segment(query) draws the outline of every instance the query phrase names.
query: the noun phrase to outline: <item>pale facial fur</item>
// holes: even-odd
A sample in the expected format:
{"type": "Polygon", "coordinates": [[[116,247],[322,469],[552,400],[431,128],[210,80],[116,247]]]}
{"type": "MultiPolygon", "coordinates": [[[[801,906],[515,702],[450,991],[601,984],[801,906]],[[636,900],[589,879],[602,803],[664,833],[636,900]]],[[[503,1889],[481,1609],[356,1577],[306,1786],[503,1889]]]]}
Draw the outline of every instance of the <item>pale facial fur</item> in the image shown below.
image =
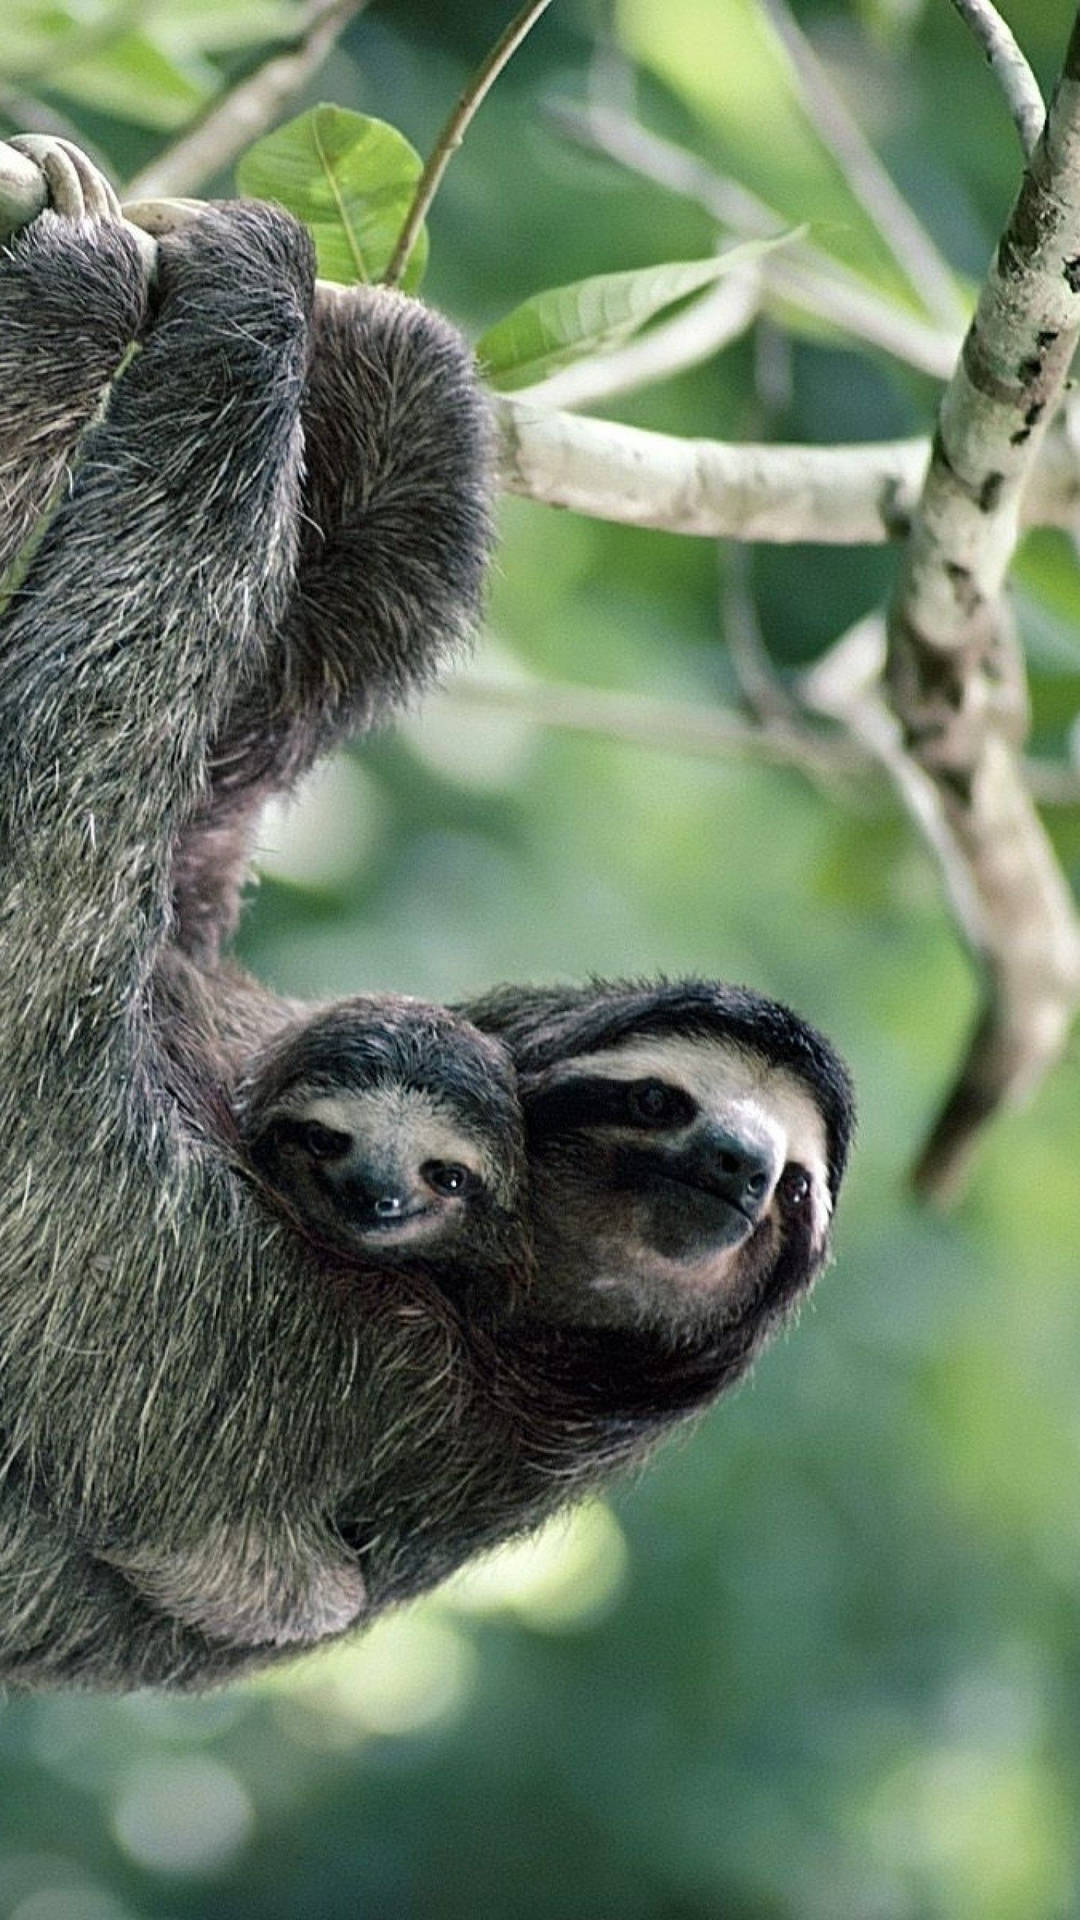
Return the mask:
{"type": "Polygon", "coordinates": [[[674,1036],[642,1037],[609,1050],[579,1056],[551,1075],[551,1082],[592,1074],[629,1081],[653,1076],[686,1091],[708,1119],[737,1133],[751,1144],[772,1145],[781,1168],[795,1162],[810,1175],[816,1238],[826,1232],[832,1209],[828,1178],[828,1153],[824,1121],[807,1087],[787,1069],[776,1067],[761,1056],[720,1039],[674,1036]]]}
{"type": "Polygon", "coordinates": [[[390,1084],[357,1092],[325,1093],[297,1087],[280,1103],[279,1113],[318,1123],[332,1130],[349,1134],[361,1150],[369,1145],[405,1164],[409,1158],[442,1160],[460,1164],[496,1190],[506,1185],[506,1170],[478,1138],[464,1131],[449,1106],[421,1090],[390,1084]]]}

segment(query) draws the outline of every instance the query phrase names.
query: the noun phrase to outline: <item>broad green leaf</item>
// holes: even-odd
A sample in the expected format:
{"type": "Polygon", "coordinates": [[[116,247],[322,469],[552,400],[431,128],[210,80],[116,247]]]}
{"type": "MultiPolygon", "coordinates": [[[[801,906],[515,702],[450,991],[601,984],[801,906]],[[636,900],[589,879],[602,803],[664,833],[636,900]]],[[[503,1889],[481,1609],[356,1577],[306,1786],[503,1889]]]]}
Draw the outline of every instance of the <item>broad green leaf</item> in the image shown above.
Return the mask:
{"type": "Polygon", "coordinates": [[[572,362],[620,346],[663,310],[793,237],[786,235],[772,239],[748,242],[703,260],[678,262],[596,276],[534,295],[492,326],[476,344],[477,355],[492,386],[507,392],[534,384],[572,362]]]}
{"type": "Polygon", "coordinates": [[[226,51],[278,40],[298,39],[304,31],[304,11],[291,0],[157,0],[145,18],[152,18],[154,38],[176,53],[226,51]]]}
{"type": "Polygon", "coordinates": [[[815,244],[829,250],[876,285],[900,297],[906,305],[917,305],[913,289],[872,219],[860,204],[803,107],[798,73],[787,51],[756,0],[664,0],[617,0],[621,39],[629,52],[656,73],[691,106],[717,140],[719,165],[755,192],[785,219],[810,223],[815,244]]]}
{"type": "MultiPolygon", "coordinates": [[[[398,131],[382,121],[329,105],[319,105],[255,144],[237,165],[237,181],[243,193],[280,203],[306,224],[314,237],[321,276],[345,284],[379,281],[388,266],[422,170],[421,158],[398,131]]],[[[427,255],[427,234],[423,230],[411,254],[403,285],[412,292],[420,284],[427,255]]]]}
{"type": "Polygon", "coordinates": [[[102,52],[73,59],[69,65],[50,66],[46,75],[50,89],[99,111],[152,129],[172,130],[183,126],[220,89],[221,81],[213,68],[193,59],[175,60],[158,46],[149,34],[132,32],[119,35],[102,52]]]}

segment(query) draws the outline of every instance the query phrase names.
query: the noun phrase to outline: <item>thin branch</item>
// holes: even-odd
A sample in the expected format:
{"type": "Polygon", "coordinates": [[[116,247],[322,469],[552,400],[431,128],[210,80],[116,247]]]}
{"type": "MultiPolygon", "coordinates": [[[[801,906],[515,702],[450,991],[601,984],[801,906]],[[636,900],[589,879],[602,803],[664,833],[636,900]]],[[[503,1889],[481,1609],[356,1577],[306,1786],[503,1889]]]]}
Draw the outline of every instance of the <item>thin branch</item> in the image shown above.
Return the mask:
{"type": "Polygon", "coordinates": [[[807,708],[840,722],[859,745],[883,767],[919,834],[938,860],[953,917],[971,947],[982,939],[983,919],[979,899],[966,861],[951,832],[941,798],[934,783],[905,749],[900,726],[883,698],[882,681],[886,660],[885,618],[876,612],[859,621],[799,678],[798,691],[807,708]]]}
{"type": "Polygon", "coordinates": [[[546,406],[567,409],[590,406],[662,381],[708,359],[744,333],[752,323],[760,305],[760,278],[754,266],[733,272],[670,321],[657,326],[624,347],[571,365],[519,393],[518,398],[546,406]]]}
{"type": "Polygon", "coordinates": [[[760,723],[719,706],[713,708],[655,700],[647,696],[537,680],[502,680],[470,673],[452,677],[434,698],[504,712],[548,726],[602,735],[634,746],[711,759],[743,755],[772,764],[794,766],[816,779],[866,773],[869,758],[839,734],[816,734],[806,727],[795,728],[779,720],[760,723]]]}
{"type": "Polygon", "coordinates": [[[51,104],[47,104],[34,96],[9,85],[0,85],[0,113],[10,124],[12,133],[19,131],[62,137],[81,147],[91,161],[104,173],[109,169],[103,151],[87,135],[86,131],[51,104]]]}
{"type": "MultiPolygon", "coordinates": [[[[814,318],[942,380],[950,376],[960,344],[960,329],[934,327],[880,295],[828,254],[811,243],[800,240],[763,257],[758,264],[764,286],[777,302],[793,305],[814,318]]],[[[584,110],[559,100],[548,105],[547,114],[567,137],[658,186],[696,203],[724,228],[745,237],[769,237],[782,232],[789,223],[744,186],[716,172],[690,152],[648,131],[637,121],[607,108],[594,107],[584,110]]]]}
{"type": "Polygon", "coordinates": [[[207,180],[229,168],[239,155],[278,119],[283,109],[320,69],[343,31],[367,6],[371,0],[316,0],[308,9],[303,37],[295,47],[270,59],[210,106],[204,118],[127,183],[123,198],[136,200],[189,195],[207,180]]]}
{"type": "Polygon", "coordinates": [[[550,4],[552,0],[529,0],[501,36],[467,84],[439,137],[418,183],[415,195],[384,279],[392,287],[400,282],[421,227],[454,152],[460,147],[468,127],[494,82],[550,4]]]}
{"type": "Polygon", "coordinates": [[[718,548],[720,563],[720,596],[722,633],[743,700],[760,724],[779,722],[796,731],[803,727],[802,710],[775,668],[762,633],[751,585],[751,554],[744,542],[718,548]]]}
{"type": "MultiPolygon", "coordinates": [[[[428,699],[502,714],[543,726],[596,735],[633,747],[710,760],[740,757],[794,768],[818,785],[864,780],[883,759],[878,742],[849,727],[848,716],[854,691],[843,702],[837,689],[835,707],[823,690],[820,696],[812,683],[815,668],[798,685],[810,709],[842,723],[844,731],[824,731],[771,719],[762,724],[720,706],[711,708],[584,686],[527,679],[497,679],[471,672],[454,676],[428,699]]],[[[1035,789],[1044,789],[1048,805],[1080,806],[1080,771],[1042,761],[1028,761],[1025,766],[1035,789]]],[[[879,697],[877,708],[896,738],[896,727],[879,697]]]]}
{"type": "Polygon", "coordinates": [[[802,105],[820,138],[837,163],[855,199],[860,203],[925,305],[945,328],[962,326],[967,315],[952,272],[863,135],[813,47],[784,0],[761,0],[762,7],[791,59],[802,105]]]}
{"type": "Polygon", "coordinates": [[[1039,85],[1020,47],[1006,22],[988,0],[952,0],[955,9],[974,34],[1003,93],[1017,130],[1025,157],[1031,157],[1044,126],[1046,109],[1039,85]]]}
{"type": "Polygon", "coordinates": [[[909,752],[937,788],[942,808],[978,898],[981,923],[970,936],[983,981],[983,1007],[966,1061],[919,1161],[914,1178],[923,1192],[942,1199],[956,1193],[980,1128],[1000,1107],[1024,1098],[1061,1054],[1080,998],[1080,926],[1069,890],[1031,801],[1017,753],[1028,719],[1023,662],[1002,590],[1016,542],[1022,489],[1050,418],[1059,404],[1080,331],[1080,26],[1078,17],[1046,123],[984,286],[958,368],[943,398],[930,463],[889,617],[888,689],[909,752]]]}

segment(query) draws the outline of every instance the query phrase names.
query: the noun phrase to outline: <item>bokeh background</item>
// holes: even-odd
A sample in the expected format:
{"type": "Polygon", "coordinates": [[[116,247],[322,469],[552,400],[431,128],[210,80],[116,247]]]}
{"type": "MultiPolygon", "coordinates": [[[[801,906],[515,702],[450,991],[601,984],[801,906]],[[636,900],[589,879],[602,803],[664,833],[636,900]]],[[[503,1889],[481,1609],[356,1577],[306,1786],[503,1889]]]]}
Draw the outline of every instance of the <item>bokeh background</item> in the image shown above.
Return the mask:
{"type": "MultiPolygon", "coordinates": [[[[763,1359],[752,1379],[639,1478],[343,1649],[207,1700],[12,1697],[0,1706],[0,1916],[14,1920],[782,1920],[1059,1920],[1080,1910],[1080,1082],[1075,1051],[1028,1111],[995,1127],[960,1208],[942,1219],[905,1197],[905,1170],[958,1053],[974,1001],[931,865],[884,788],[809,783],[796,771],[546,728],[443,696],[334,766],[266,836],[265,875],[243,932],[246,957],[283,989],[317,994],[391,987],[447,998],[498,980],[693,970],[748,982],[793,1003],[827,1030],[850,1058],[861,1094],[860,1142],[839,1218],[836,1261],[794,1333],[763,1359]]],[[[436,205],[426,294],[475,334],[532,291],[590,273],[707,253],[716,236],[702,213],[568,147],[544,114],[550,96],[625,83],[619,43],[649,54],[638,96],[650,124],[723,163],[732,139],[702,80],[743,30],[750,0],[636,0],[619,14],[585,0],[558,0],[484,107],[436,205]]],[[[707,706],[733,697],[712,544],[614,528],[508,500],[480,664],[487,675],[528,675],[707,706]]],[[[943,0],[800,6],[800,19],[921,217],[961,274],[979,276],[1007,210],[1020,165],[1013,131],[980,57],[943,0]]],[[[221,79],[247,68],[282,9],[190,0],[6,0],[0,28],[0,133],[28,96],[94,145],[121,179],[152,155],[221,79]]],[[[383,0],[355,24],[309,95],[380,114],[426,150],[465,78],[506,20],[505,4],[383,0]]],[[[793,440],[865,439],[925,430],[934,398],[930,381],[831,342],[773,338],[768,432],[793,440]]],[[[806,663],[884,591],[892,561],[882,552],[778,549],[755,554],[752,583],[768,645],[784,670],[806,663]]],[[[1039,536],[1022,555],[1020,611],[1032,662],[1038,748],[1061,754],[1080,694],[1077,559],[1065,538],[1039,536]]],[[[673,431],[731,436],[764,430],[750,341],[619,410],[621,417],[673,431]]],[[[1047,84],[1069,33],[1067,0],[1012,0],[1010,19],[1047,84]]],[[[782,169],[784,132],[763,112],[742,115],[737,145],[749,175],[782,169]]],[[[1080,810],[1056,809],[1051,822],[1062,855],[1080,878],[1080,810]]]]}

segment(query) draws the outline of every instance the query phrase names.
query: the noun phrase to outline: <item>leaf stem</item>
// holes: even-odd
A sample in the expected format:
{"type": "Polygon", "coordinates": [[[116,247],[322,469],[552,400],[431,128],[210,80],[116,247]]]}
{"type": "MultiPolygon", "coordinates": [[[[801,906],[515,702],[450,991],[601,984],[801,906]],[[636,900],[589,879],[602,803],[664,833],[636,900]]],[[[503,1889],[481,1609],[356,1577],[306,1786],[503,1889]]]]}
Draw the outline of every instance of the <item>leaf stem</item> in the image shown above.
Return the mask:
{"type": "Polygon", "coordinates": [[[384,279],[392,287],[400,282],[424,219],[433,201],[450,160],[462,143],[467,128],[497,77],[549,5],[552,0],[529,0],[508,26],[468,82],[443,129],[418,183],[415,195],[384,279]]]}

